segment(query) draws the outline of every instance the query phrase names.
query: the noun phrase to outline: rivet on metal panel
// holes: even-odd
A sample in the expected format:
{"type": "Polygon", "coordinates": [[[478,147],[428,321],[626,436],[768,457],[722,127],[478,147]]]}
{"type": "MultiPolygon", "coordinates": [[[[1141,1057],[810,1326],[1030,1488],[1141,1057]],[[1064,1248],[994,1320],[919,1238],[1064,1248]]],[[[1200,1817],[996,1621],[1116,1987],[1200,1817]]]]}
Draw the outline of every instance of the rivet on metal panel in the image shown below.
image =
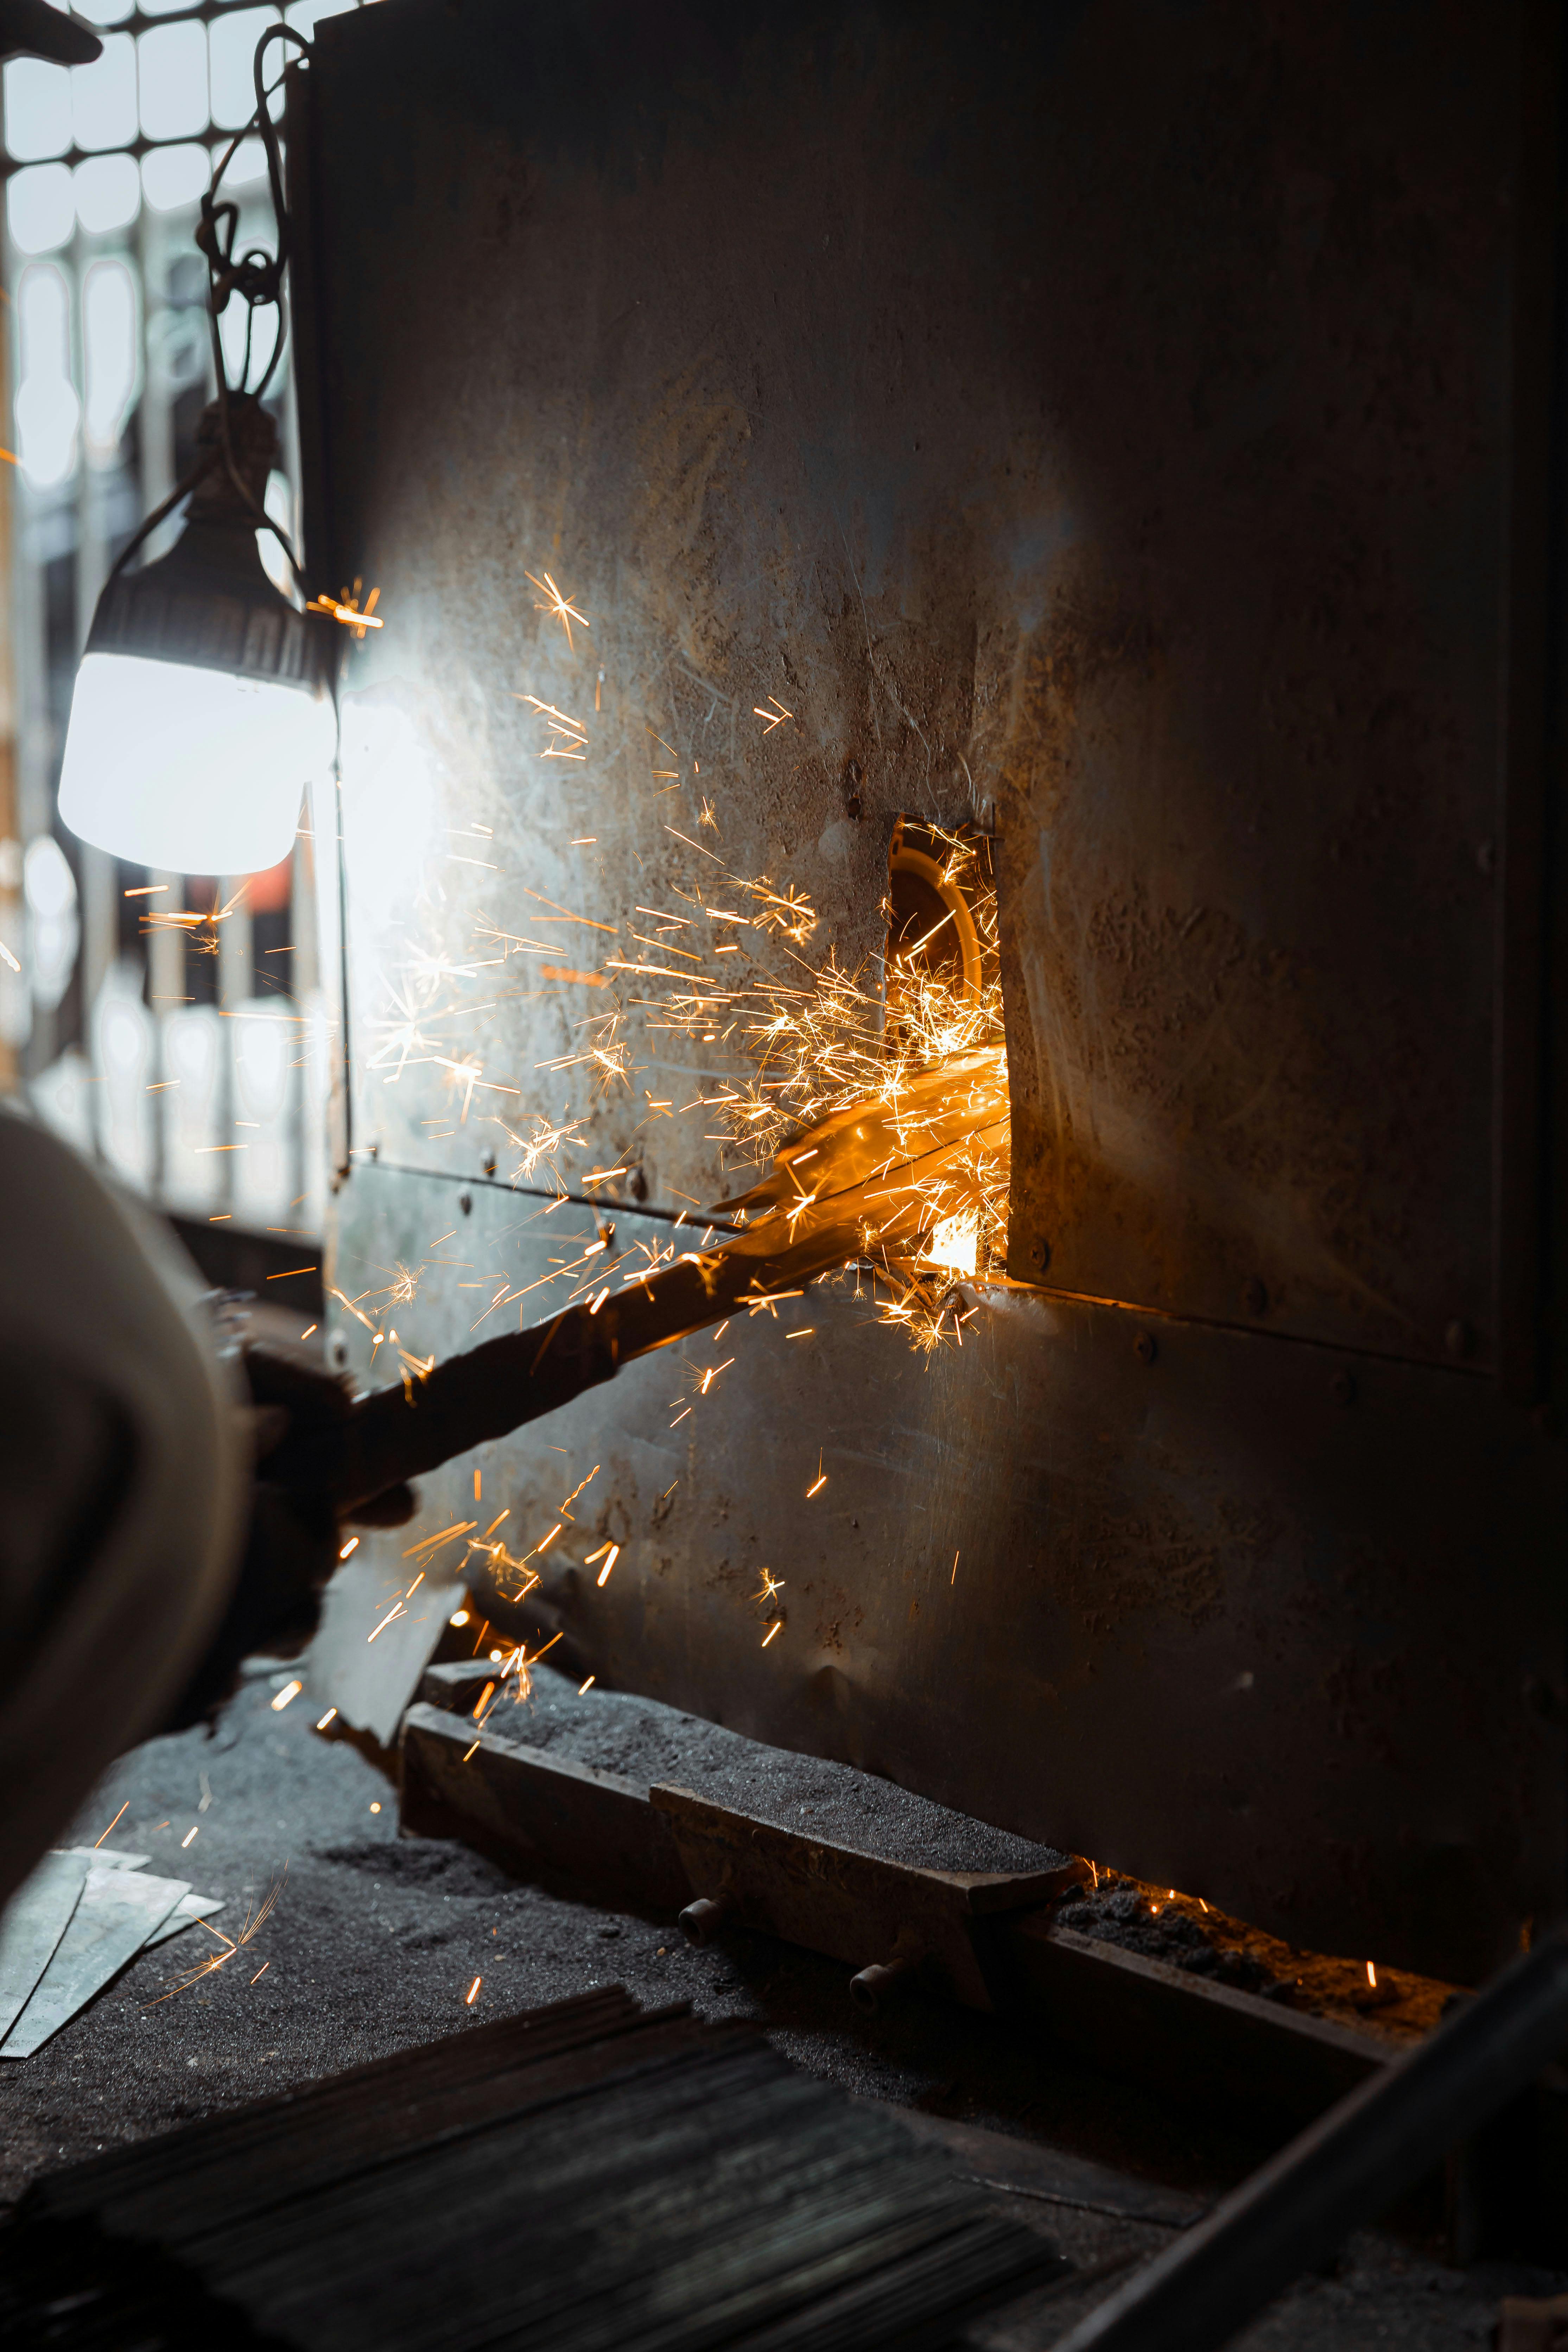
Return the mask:
{"type": "Polygon", "coordinates": [[[711,1941],[733,1908],[731,1898],[722,1895],[716,1899],[699,1897],[679,1912],[677,1922],[689,1942],[703,1948],[711,1941]]]}
{"type": "Polygon", "coordinates": [[[1342,1406],[1347,1406],[1353,1402],[1357,1394],[1357,1384],[1353,1374],[1348,1370],[1342,1370],[1334,1374],[1331,1382],[1331,1393],[1335,1402],[1342,1406]]]}
{"type": "Polygon", "coordinates": [[[1046,1239],[1040,1238],[1034,1243],[1032,1253],[1035,1263],[1040,1272],[1044,1273],[1049,1266],[1051,1255],[1050,1244],[1046,1239]]]}
{"type": "Polygon", "coordinates": [[[483,1155],[481,1165],[483,1173],[488,1177],[493,1177],[496,1173],[498,1162],[496,1154],[492,1150],[483,1155]]]}
{"type": "Polygon", "coordinates": [[[377,1160],[379,1154],[379,1141],[373,1140],[367,1147],[368,1156],[372,1161],[377,1160]]]}
{"type": "Polygon", "coordinates": [[[1475,1332],[1469,1322],[1458,1317],[1447,1325],[1445,1334],[1445,1345],[1447,1354],[1461,1360],[1473,1353],[1475,1345],[1475,1332]]]}
{"type": "Polygon", "coordinates": [[[1254,1316],[1262,1316],[1268,1309],[1269,1301],[1267,1287],[1260,1278],[1250,1276],[1242,1286],[1242,1302],[1247,1312],[1254,1316]]]}
{"type": "Polygon", "coordinates": [[[876,2015],[883,2009],[889,1998],[903,1986],[919,1963],[919,1956],[905,1952],[886,1964],[872,1964],[862,1969],[851,1979],[850,1993],[856,2006],[867,2014],[876,2015]]]}
{"type": "Polygon", "coordinates": [[[1153,1335],[1146,1331],[1140,1331],[1134,1339],[1134,1351],[1141,1361],[1147,1365],[1154,1362],[1158,1354],[1158,1344],[1153,1335]]]}
{"type": "Polygon", "coordinates": [[[465,1191],[458,1194],[458,1207],[461,1213],[465,1215],[471,1213],[472,1208],[472,1196],[468,1192],[465,1191]]]}
{"type": "Polygon", "coordinates": [[[329,1361],[334,1370],[341,1370],[347,1367],[349,1353],[346,1339],[341,1332],[333,1332],[327,1344],[327,1353],[329,1361]]]}

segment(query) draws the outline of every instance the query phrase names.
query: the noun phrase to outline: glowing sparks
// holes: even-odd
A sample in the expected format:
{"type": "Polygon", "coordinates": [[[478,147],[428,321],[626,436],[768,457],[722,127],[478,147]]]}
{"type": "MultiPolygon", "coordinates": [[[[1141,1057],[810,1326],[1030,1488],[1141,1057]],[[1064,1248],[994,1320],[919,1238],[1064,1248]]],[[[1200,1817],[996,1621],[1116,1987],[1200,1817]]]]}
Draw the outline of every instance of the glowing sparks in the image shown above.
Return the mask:
{"type": "Polygon", "coordinates": [[[199,1825],[194,1825],[181,1841],[182,1850],[188,1849],[199,1832],[199,1825]]]}
{"type": "Polygon", "coordinates": [[[574,650],[571,624],[574,621],[585,629],[591,625],[587,616],[577,608],[570,593],[563,593],[547,570],[542,578],[525,571],[525,575],[548,601],[535,604],[534,609],[544,613],[548,619],[560,619],[570,648],[574,650]]]}
{"type": "Polygon", "coordinates": [[[619,1556],[621,1546],[612,1544],[609,1548],[607,1556],[596,1580],[596,1585],[601,1589],[606,1583],[619,1556]]]}
{"type": "MultiPolygon", "coordinates": [[[[686,982],[668,962],[642,968],[667,988],[645,1002],[661,1008],[665,1025],[701,1042],[737,1033],[755,1074],[673,1107],[715,1113],[713,1136],[754,1167],[773,1160],[791,1191],[772,1200],[798,1220],[814,1209],[821,1179],[818,1148],[790,1150],[792,1134],[865,1115],[854,1136],[867,1146],[859,1257],[891,1297],[877,1294],[880,1316],[924,1349],[963,1342],[963,1325],[975,1309],[952,1289],[955,1277],[981,1277],[1000,1255],[1008,1187],[1007,1096],[994,893],[983,843],[926,827],[944,883],[966,908],[967,962],[926,952],[948,918],[889,956],[881,978],[845,971],[832,952],[815,969],[798,953],[816,926],[811,901],[792,887],[731,876],[720,896],[737,896],[736,907],[711,907],[705,893],[679,895],[711,922],[743,923],[784,948],[794,970],[783,974],[752,971],[738,988],[701,973],[686,982]]],[[[776,1294],[743,1300],[752,1312],[776,1312],[776,1294]]],[[[695,918],[669,909],[687,941],[695,918]]],[[[692,849],[700,846],[671,826],[666,829],[692,849]]]]}
{"type": "Polygon", "coordinates": [[[477,1519],[456,1523],[423,1539],[405,1551],[404,1558],[414,1558],[424,1552],[444,1545],[460,1536],[469,1533],[478,1524],[477,1519]]]}
{"type": "Polygon", "coordinates": [[[465,2005],[471,2007],[478,1999],[482,1981],[482,1976],[476,1975],[465,1997],[465,2005]]]}
{"type": "Polygon", "coordinates": [[[321,1717],[318,1719],[315,1727],[319,1732],[326,1729],[336,1717],[338,1711],[335,1706],[330,1707],[321,1717]]]}
{"type": "Polygon", "coordinates": [[[558,1507],[563,1517],[568,1513],[570,1505],[574,1502],[595,1477],[598,1475],[601,1465],[596,1464],[594,1467],[558,1507]]]}
{"type": "Polygon", "coordinates": [[[578,1689],[578,1696],[584,1696],[596,1683],[596,1675],[590,1674],[578,1689]]]}
{"type": "MultiPolygon", "coordinates": [[[[544,722],[549,737],[548,744],[535,755],[542,759],[557,759],[584,762],[587,755],[588,735],[582,724],[532,694],[514,694],[513,698],[531,707],[544,722]]],[[[576,618],[582,618],[568,604],[560,617],[570,612],[576,618]]]]}
{"type": "Polygon", "coordinates": [[[286,1882],[288,1865],[270,1885],[259,1903],[248,1908],[238,1936],[232,1937],[207,1920],[198,1920],[195,1924],[224,1948],[209,1955],[176,1979],[168,1990],[147,2007],[158,2005],[220,1970],[249,1946],[276,1906],[286,1882]]]}
{"type": "Polygon", "coordinates": [[[294,1678],[283,1686],[270,1703],[272,1711],[281,1713],[303,1690],[303,1682],[294,1678]]]}
{"type": "Polygon", "coordinates": [[[102,1846],[105,1841],[111,1833],[129,1807],[129,1800],[121,1806],[106,1829],[95,1842],[94,1851],[102,1846]]]}
{"type": "Polygon", "coordinates": [[[775,1637],[783,1629],[784,1620],[781,1618],[773,1622],[761,1645],[763,1650],[768,1647],[775,1637]]]}
{"type": "Polygon", "coordinates": [[[923,1253],[928,1262],[973,1277],[977,1271],[980,1234],[980,1216],[974,1210],[963,1210],[938,1223],[923,1253]]]}
{"type": "Polygon", "coordinates": [[[1369,1988],[1375,1990],[1377,1986],[1377,1977],[1374,1964],[1368,1960],[1366,1964],[1366,1971],[1369,1988]]]}
{"type": "Polygon", "coordinates": [[[362,608],[358,600],[360,583],[356,582],[353,592],[346,590],[336,599],[325,592],[307,604],[305,610],[321,614],[353,629],[357,640],[363,640],[367,630],[383,628],[384,620],[375,615],[374,609],[379,598],[379,588],[372,589],[362,608]]]}
{"type": "Polygon", "coordinates": [[[775,697],[770,695],[767,698],[768,708],[754,707],[753,714],[764,721],[764,733],[770,733],[780,725],[794,719],[794,714],[781,704],[775,697]]]}

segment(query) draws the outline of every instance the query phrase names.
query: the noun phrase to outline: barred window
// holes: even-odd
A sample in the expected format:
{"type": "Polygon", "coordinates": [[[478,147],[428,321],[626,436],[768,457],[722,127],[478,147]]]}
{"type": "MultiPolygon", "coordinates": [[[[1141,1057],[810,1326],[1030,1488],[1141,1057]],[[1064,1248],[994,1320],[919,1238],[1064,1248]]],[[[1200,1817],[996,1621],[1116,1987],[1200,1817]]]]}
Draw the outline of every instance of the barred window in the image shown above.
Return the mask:
{"type": "MultiPolygon", "coordinates": [[[[0,664],[0,1085],[22,1088],[47,1121],[173,1212],[310,1231],[321,1229],[324,1071],[308,836],[272,874],[182,877],[134,869],[77,840],[58,820],[57,790],[75,669],[101,583],[143,514],[166,496],[192,462],[198,418],[215,389],[195,226],[214,161],[254,110],[254,47],[268,25],[282,20],[304,34],[362,0],[298,0],[284,7],[226,0],[101,0],[82,11],[103,31],[102,56],[79,68],[15,58],[2,73],[11,464],[0,465],[0,530],[11,568],[10,619],[0,664]]],[[[224,187],[242,206],[239,243],[272,241],[262,144],[249,138],[230,163],[224,187]]],[[[294,527],[298,443],[288,366],[274,382],[283,467],[268,485],[268,512],[294,527]]],[[[149,558],[165,552],[180,528],[173,520],[149,543],[149,558]]],[[[282,551],[260,534],[262,560],[282,580],[282,551]]],[[[225,352],[243,342],[244,318],[225,318],[225,352]]]]}

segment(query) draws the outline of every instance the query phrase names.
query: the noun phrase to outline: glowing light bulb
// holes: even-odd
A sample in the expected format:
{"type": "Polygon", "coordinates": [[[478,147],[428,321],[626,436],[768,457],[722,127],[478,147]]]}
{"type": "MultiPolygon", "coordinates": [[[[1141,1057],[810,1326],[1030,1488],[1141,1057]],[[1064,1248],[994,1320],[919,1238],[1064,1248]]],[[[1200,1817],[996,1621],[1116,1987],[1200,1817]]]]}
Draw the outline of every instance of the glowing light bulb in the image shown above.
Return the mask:
{"type": "Polygon", "coordinates": [[[329,698],[290,685],[131,654],[89,652],[80,665],[73,698],[59,792],[60,816],[80,838],[132,864],[179,872],[224,875],[258,872],[278,864],[292,846],[304,786],[330,772],[336,729],[329,698]]]}

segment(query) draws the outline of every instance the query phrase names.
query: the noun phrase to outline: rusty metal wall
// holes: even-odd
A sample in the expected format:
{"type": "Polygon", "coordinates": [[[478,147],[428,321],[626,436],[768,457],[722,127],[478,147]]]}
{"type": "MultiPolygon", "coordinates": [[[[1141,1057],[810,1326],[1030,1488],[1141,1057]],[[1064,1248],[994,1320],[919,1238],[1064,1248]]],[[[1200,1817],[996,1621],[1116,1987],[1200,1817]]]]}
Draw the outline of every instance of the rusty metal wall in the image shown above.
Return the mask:
{"type": "Polygon", "coordinates": [[[419,1269],[398,1331],[423,1350],[459,1344],[492,1292],[534,1279],[538,1208],[479,1181],[521,1114],[584,1115],[587,1166],[626,1166],[618,1216],[716,1198],[726,1180],[705,1119],[652,1111],[735,1074],[728,1048],[679,1041],[627,1003],[631,1087],[555,1068],[629,981],[604,970],[605,927],[725,866],[809,890],[824,918],[811,953],[874,957],[890,825],[900,810],[996,827],[1015,1112],[1011,1269],[1040,1291],[985,1290],[964,1351],[926,1368],[847,1302],[814,1302],[811,1342],[748,1330],[689,1446],[658,1416],[680,1384],[663,1358],[495,1454],[485,1484],[524,1526],[553,1506],[560,1461],[603,1454],[605,1525],[627,1549],[604,1593],[563,1569],[547,1591],[584,1670],[889,1772],[953,1803],[1200,1893],[1300,1937],[1464,1975],[1561,1903],[1563,1845],[1560,1448],[1498,1390],[1498,891],[1509,833],[1510,583],[1534,484],[1519,473],[1524,93],[1534,69],[1526,10],[1103,4],[969,14],[932,7],[388,5],[322,26],[310,82],[306,275],[320,359],[312,493],[336,574],[379,586],[387,628],[352,650],[344,706],[343,847],[354,1160],[333,1243],[345,1291],[419,1269]],[[763,1654],[750,1581],[758,1548],[787,1586],[784,1632],[763,1654]],[[590,618],[569,640],[526,576],[549,571],[590,618]],[[582,720],[585,755],[565,761],[527,694],[582,720]],[[830,1513],[802,1499],[818,1451],[835,1455],[830,1513]],[[561,940],[547,977],[495,941],[561,940]]]}

